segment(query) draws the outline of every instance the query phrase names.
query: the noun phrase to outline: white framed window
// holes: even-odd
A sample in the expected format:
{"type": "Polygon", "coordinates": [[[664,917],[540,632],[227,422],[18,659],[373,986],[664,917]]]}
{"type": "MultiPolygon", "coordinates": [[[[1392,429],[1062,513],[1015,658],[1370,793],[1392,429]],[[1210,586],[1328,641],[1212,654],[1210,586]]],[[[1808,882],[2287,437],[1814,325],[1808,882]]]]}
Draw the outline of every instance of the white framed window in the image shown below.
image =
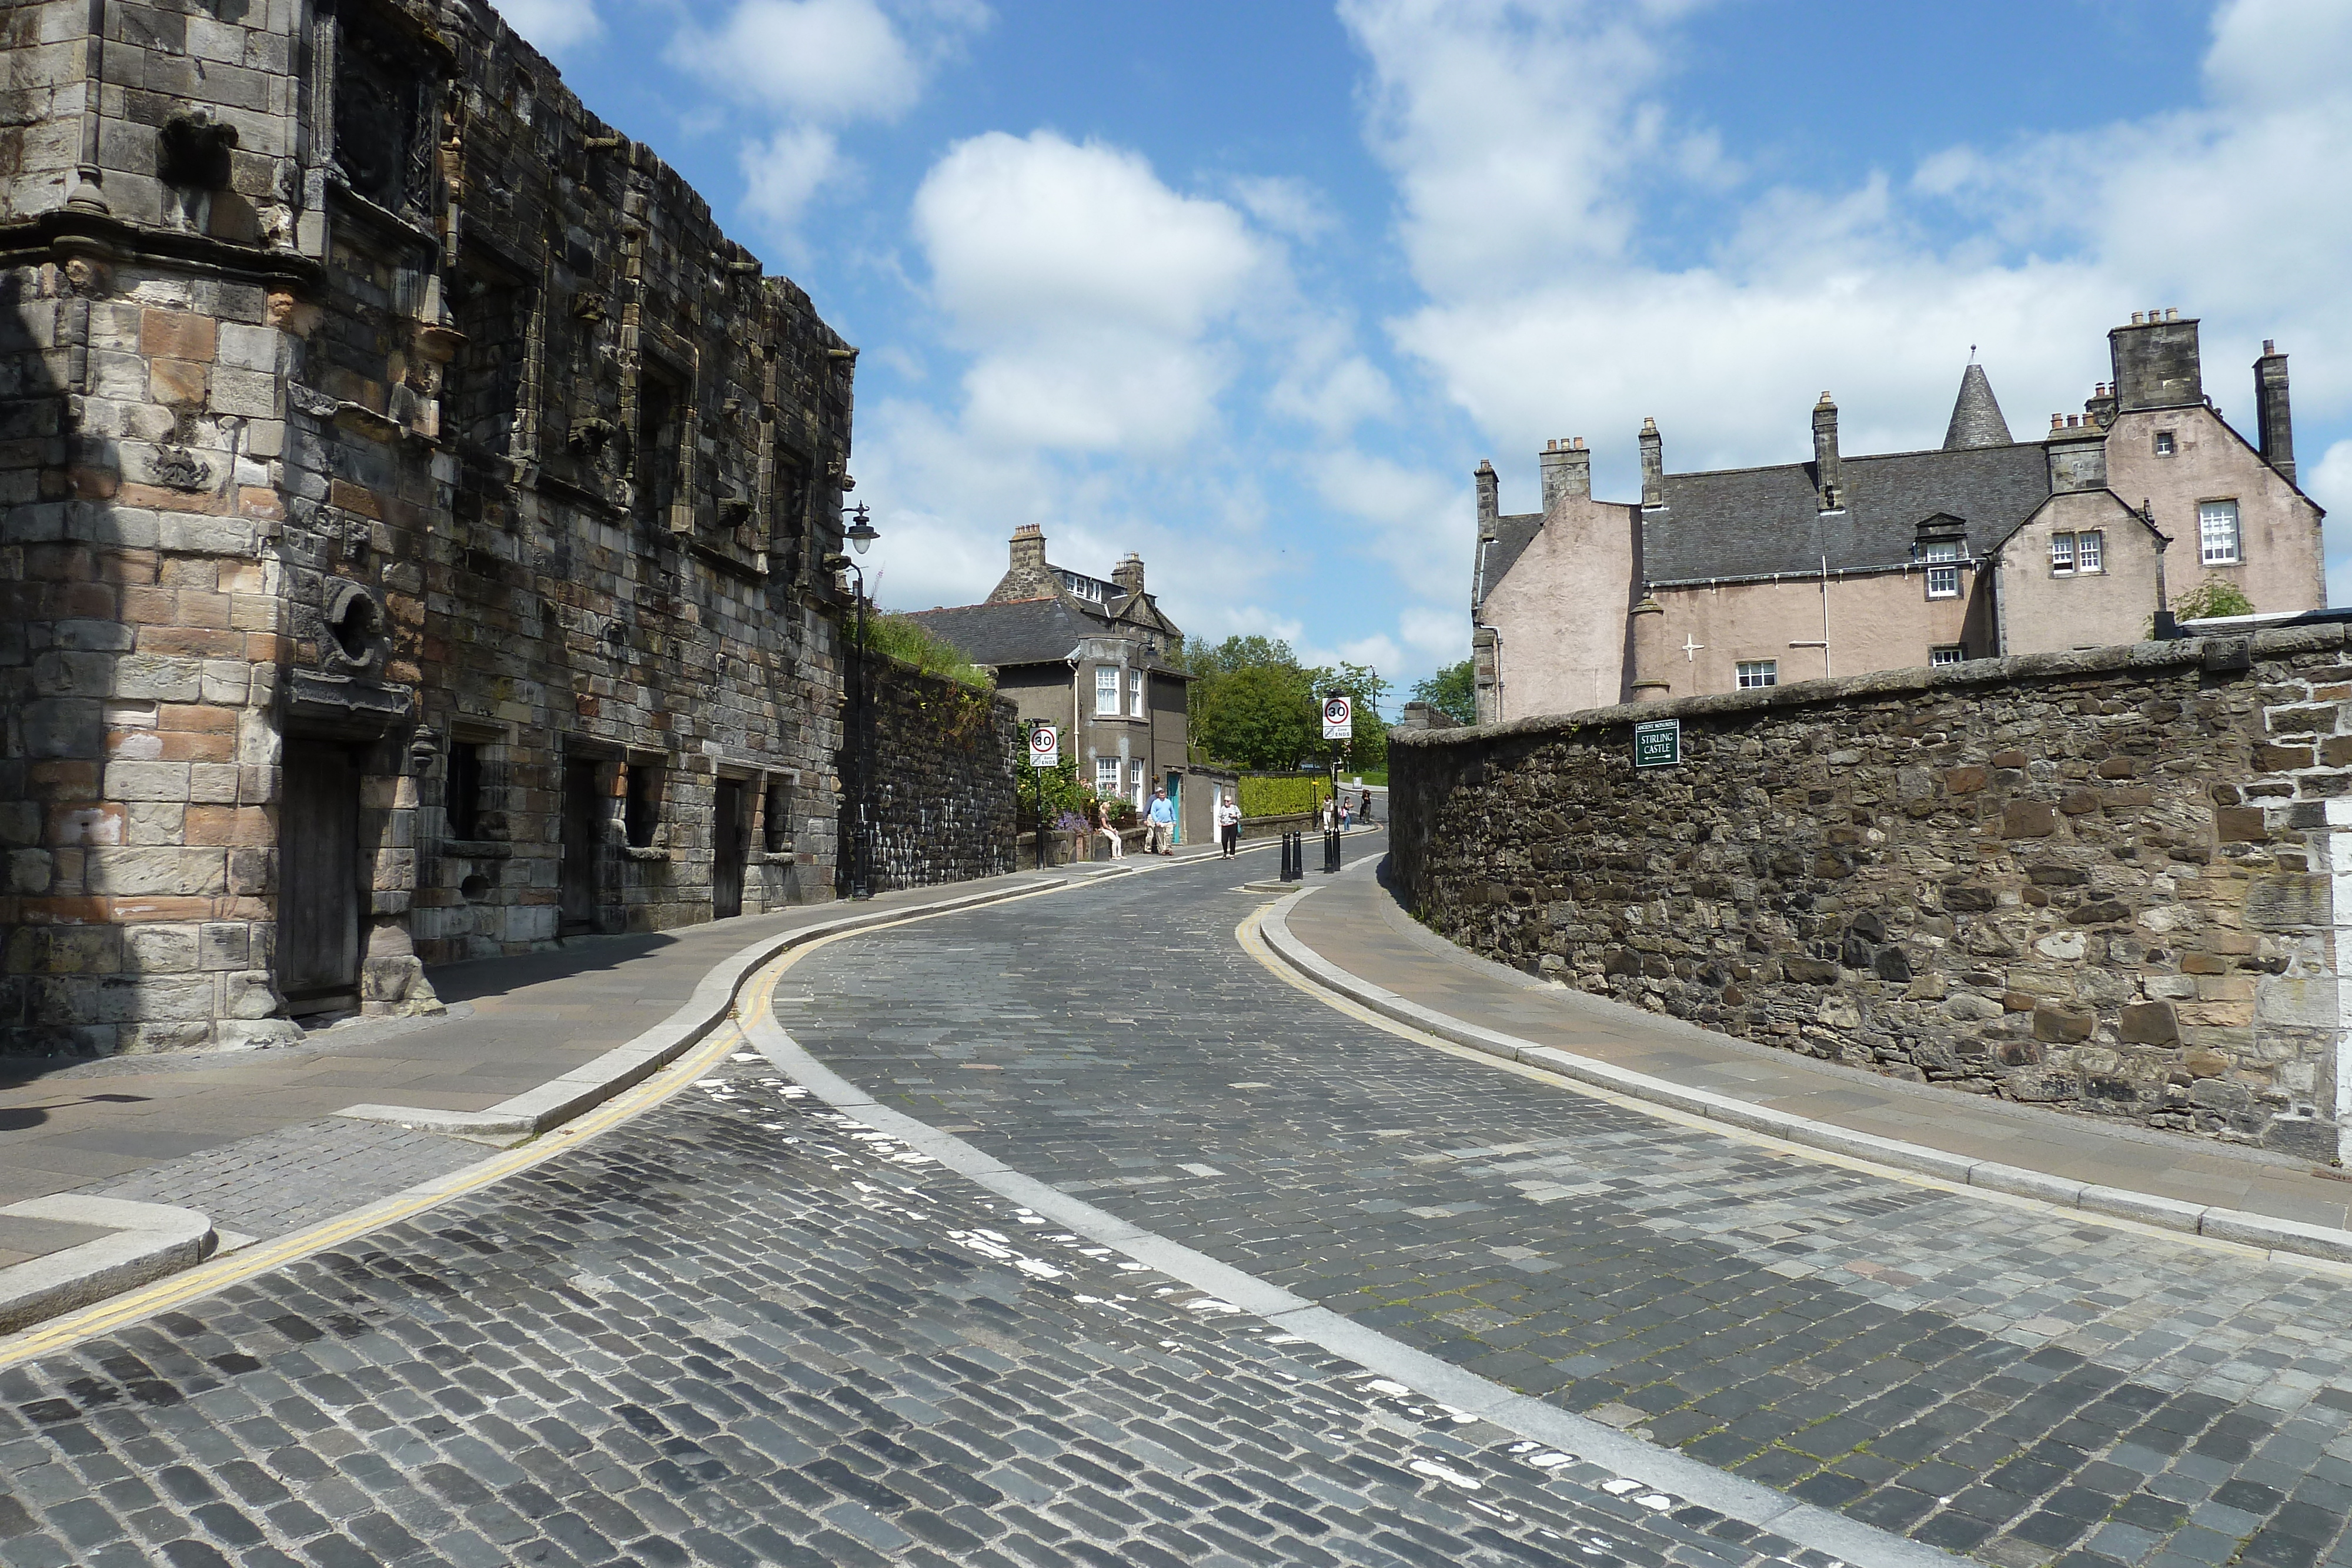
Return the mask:
{"type": "Polygon", "coordinates": [[[1777,686],[1777,660],[1738,661],[1736,671],[1737,687],[1743,689],[1777,686]]]}
{"type": "Polygon", "coordinates": [[[1958,539],[1927,540],[1922,547],[1922,559],[1928,563],[1926,577],[1927,597],[1932,599],[1957,598],[1960,593],[1960,570],[1957,563],[1961,559],[1961,544],[1958,539]]]}
{"type": "Polygon", "coordinates": [[[1146,674],[1141,669],[1130,669],[1128,674],[1129,717],[1142,718],[1146,716],[1146,674]]]}
{"type": "Polygon", "coordinates": [[[1930,666],[1952,665],[1966,662],[1966,651],[1963,645],[1954,644],[1931,647],[1930,652],[1930,666]]]}
{"type": "Polygon", "coordinates": [[[2051,536],[2051,566],[2053,574],[2072,574],[2075,569],[2075,535],[2071,532],[2058,532],[2051,536]]]}
{"type": "Polygon", "coordinates": [[[2095,530],[2079,532],[2076,536],[2076,569],[2079,573],[2103,573],[2103,532],[2095,530]]]}
{"type": "Polygon", "coordinates": [[[2238,564],[2242,559],[2238,504],[2233,500],[2201,501],[2199,507],[2199,527],[2201,563],[2205,565],[2238,564]]]}
{"type": "Polygon", "coordinates": [[[2168,457],[2175,455],[2177,448],[2175,432],[2168,430],[2159,430],[2154,433],[2154,452],[2157,456],[2168,457]]]}
{"type": "Polygon", "coordinates": [[[1116,798],[1119,793],[1121,760],[1115,757],[1097,757],[1095,763],[1095,789],[1097,796],[1106,799],[1116,798]]]}
{"type": "Polygon", "coordinates": [[[1096,669],[1097,709],[1097,716],[1118,716],[1120,713],[1120,672],[1118,666],[1098,664],[1096,669]]]}

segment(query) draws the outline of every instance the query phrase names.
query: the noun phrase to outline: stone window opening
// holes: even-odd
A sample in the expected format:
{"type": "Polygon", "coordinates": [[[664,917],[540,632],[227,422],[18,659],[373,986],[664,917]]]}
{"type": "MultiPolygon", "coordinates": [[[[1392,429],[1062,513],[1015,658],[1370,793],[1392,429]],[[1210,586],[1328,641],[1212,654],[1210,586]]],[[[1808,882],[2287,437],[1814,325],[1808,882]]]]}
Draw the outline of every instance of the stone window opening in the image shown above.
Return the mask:
{"type": "Polygon", "coordinates": [[[443,807],[448,840],[475,841],[480,838],[481,797],[483,776],[480,744],[459,740],[449,744],[443,783],[443,807]]]}
{"type": "Polygon", "coordinates": [[[453,321],[465,340],[445,379],[441,407],[444,439],[489,456],[507,456],[512,449],[520,407],[531,289],[485,266],[470,266],[461,274],[453,292],[453,321]]]}
{"type": "Polygon", "coordinates": [[[1965,663],[1967,659],[1966,647],[1960,643],[1931,647],[1930,651],[1930,667],[1939,667],[1965,663]]]}
{"type": "Polygon", "coordinates": [[[631,762],[625,767],[624,829],[626,844],[631,848],[643,849],[654,847],[659,825],[663,771],[659,764],[631,762]]]}
{"type": "Polygon", "coordinates": [[[2170,430],[2159,430],[2154,433],[2154,455],[2160,457],[2168,457],[2175,455],[2177,449],[2175,433],[2170,430]]]}
{"type": "Polygon", "coordinates": [[[1112,665],[1098,665],[1096,670],[1097,702],[1096,710],[1097,716],[1118,716],[1120,713],[1120,674],[1118,667],[1112,665]]]}
{"type": "Polygon", "coordinates": [[[2200,563],[2207,566],[2241,564],[2242,558],[2238,504],[2232,498],[2200,502],[2199,507],[2199,528],[2200,549],[2200,563]]]}
{"type": "Polygon", "coordinates": [[[647,364],[641,374],[638,393],[635,486],[639,514],[657,529],[673,526],[672,511],[678,500],[684,400],[682,382],[647,364]]]}
{"type": "Polygon", "coordinates": [[[805,456],[785,451],[777,455],[772,465],[772,515],[768,549],[770,574],[778,580],[791,580],[797,577],[807,532],[807,512],[811,493],[812,465],[805,456]]]}
{"type": "Polygon", "coordinates": [[[1738,661],[1736,667],[1736,682],[1738,689],[1750,689],[1777,686],[1777,659],[1738,661]]]}
{"type": "Polygon", "coordinates": [[[1097,757],[1095,765],[1095,788],[1097,797],[1106,800],[1118,798],[1120,789],[1121,761],[1117,757],[1097,757]]]}
{"type": "Polygon", "coordinates": [[[1925,575],[1927,596],[1930,599],[1958,598],[1960,594],[1960,572],[1961,545],[1958,539],[1936,539],[1924,541],[1920,548],[1922,560],[1928,562],[1925,575]]]}
{"type": "Polygon", "coordinates": [[[1146,700],[1145,674],[1141,669],[1130,669],[1128,674],[1128,716],[1134,718],[1146,718],[1146,700]]]}
{"type": "Polygon", "coordinates": [[[762,839],[764,852],[770,854],[790,853],[793,848],[794,780],[789,778],[774,778],[768,780],[763,805],[762,839]]]}

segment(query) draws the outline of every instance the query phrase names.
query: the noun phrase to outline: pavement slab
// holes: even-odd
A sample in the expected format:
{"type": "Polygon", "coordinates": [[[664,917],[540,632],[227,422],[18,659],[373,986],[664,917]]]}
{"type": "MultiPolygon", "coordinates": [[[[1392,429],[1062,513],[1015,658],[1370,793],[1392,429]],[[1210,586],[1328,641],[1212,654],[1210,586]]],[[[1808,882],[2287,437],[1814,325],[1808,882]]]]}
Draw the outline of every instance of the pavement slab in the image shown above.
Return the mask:
{"type": "Polygon", "coordinates": [[[1362,1023],[1269,972],[1234,940],[1255,900],[1202,869],[1002,911],[981,911],[839,942],[797,965],[779,1019],[800,1044],[887,1105],[962,1135],[1006,1166],[1467,1370],[1910,1539],[2001,1563],[2352,1563],[2341,1523],[2352,1489],[2352,1303],[2339,1270],[2108,1224],[2041,1205],[1911,1183],[1718,1131],[1679,1124],[1362,1023]]]}

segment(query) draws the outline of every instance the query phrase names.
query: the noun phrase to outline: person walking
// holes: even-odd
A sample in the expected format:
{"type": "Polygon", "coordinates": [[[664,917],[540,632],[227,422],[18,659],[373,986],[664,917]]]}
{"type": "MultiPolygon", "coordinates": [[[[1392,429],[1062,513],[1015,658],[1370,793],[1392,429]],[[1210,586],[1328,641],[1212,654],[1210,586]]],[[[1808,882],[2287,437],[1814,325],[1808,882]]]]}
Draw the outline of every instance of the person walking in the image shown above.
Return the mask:
{"type": "Polygon", "coordinates": [[[1229,794],[1221,794],[1215,813],[1223,858],[1234,858],[1237,853],[1238,833],[1242,814],[1235,797],[1229,794]]]}
{"type": "Polygon", "coordinates": [[[1168,798],[1164,787],[1155,787],[1152,800],[1148,812],[1149,830],[1146,852],[1172,856],[1176,818],[1174,803],[1168,798]]]}
{"type": "Polygon", "coordinates": [[[1344,796],[1338,800],[1339,821],[1339,830],[1344,832],[1350,827],[1351,805],[1344,796]]]}
{"type": "Polygon", "coordinates": [[[1109,813],[1104,802],[1097,798],[1090,807],[1090,824],[1092,831],[1100,834],[1108,841],[1109,859],[1115,860],[1124,857],[1123,835],[1110,819],[1109,813]]]}
{"type": "Polygon", "coordinates": [[[1360,821],[1366,825],[1370,825],[1374,821],[1372,790],[1368,787],[1362,792],[1360,812],[1360,821]]]}

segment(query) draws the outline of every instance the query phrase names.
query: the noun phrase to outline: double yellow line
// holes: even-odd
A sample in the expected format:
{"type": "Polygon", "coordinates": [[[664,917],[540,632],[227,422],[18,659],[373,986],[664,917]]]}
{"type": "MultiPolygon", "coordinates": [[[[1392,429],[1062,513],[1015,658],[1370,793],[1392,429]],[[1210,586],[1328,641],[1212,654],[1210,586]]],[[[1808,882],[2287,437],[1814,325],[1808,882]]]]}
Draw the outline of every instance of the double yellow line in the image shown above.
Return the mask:
{"type": "MultiPolygon", "coordinates": [[[[739,1019],[771,1009],[782,976],[799,958],[841,940],[994,904],[931,911],[833,935],[788,949],[760,967],[739,988],[730,1018],[681,1057],[624,1092],[522,1145],[291,1235],[237,1249],[160,1281],[55,1318],[0,1342],[0,1369],[57,1352],[370,1232],[390,1226],[562,1154],[665,1102],[705,1074],[733,1051],[751,1045],[739,1019]]],[[[1056,893],[1082,883],[1064,883],[994,902],[1007,904],[1056,893]]]]}

